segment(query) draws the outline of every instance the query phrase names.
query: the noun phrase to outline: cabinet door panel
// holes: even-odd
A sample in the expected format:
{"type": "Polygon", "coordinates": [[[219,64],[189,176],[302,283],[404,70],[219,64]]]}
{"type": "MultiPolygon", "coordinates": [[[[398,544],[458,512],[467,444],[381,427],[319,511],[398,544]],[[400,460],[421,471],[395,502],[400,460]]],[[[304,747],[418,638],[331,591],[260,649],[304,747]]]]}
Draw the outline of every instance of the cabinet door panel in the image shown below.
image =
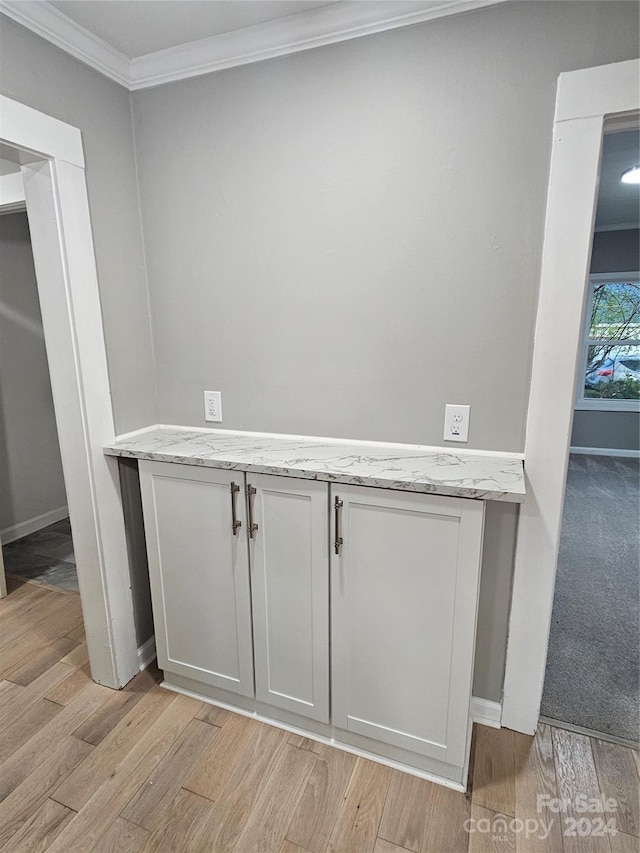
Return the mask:
{"type": "Polygon", "coordinates": [[[226,471],[141,461],[140,471],[154,613],[156,643],[159,667],[246,696],[253,696],[253,675],[251,637],[250,602],[243,474],[226,471]],[[231,482],[241,486],[236,498],[237,517],[243,524],[236,536],[232,535],[231,482]]]}
{"type": "Polygon", "coordinates": [[[342,728],[457,765],[464,764],[468,725],[483,514],[483,503],[354,487],[333,487],[333,493],[345,502],[341,511],[341,534],[344,540],[339,556],[332,555],[333,723],[342,728]]]}
{"type": "Polygon", "coordinates": [[[256,695],[258,700],[328,723],[328,591],[329,587],[328,534],[328,485],[317,482],[265,475],[247,475],[247,481],[258,490],[253,500],[253,518],[258,527],[250,546],[254,624],[256,680],[256,695]]]}

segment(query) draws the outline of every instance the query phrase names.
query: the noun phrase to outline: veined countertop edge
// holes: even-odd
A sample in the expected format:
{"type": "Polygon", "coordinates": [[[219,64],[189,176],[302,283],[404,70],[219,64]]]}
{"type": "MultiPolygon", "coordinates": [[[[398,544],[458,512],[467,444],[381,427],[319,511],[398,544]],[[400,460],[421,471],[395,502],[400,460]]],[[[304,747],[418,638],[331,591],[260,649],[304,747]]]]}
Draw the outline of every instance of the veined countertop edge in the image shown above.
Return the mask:
{"type": "Polygon", "coordinates": [[[520,454],[445,448],[436,448],[378,442],[295,436],[159,425],[154,425],[116,438],[102,449],[106,455],[290,477],[465,498],[520,503],[525,500],[523,461],[520,454]]]}

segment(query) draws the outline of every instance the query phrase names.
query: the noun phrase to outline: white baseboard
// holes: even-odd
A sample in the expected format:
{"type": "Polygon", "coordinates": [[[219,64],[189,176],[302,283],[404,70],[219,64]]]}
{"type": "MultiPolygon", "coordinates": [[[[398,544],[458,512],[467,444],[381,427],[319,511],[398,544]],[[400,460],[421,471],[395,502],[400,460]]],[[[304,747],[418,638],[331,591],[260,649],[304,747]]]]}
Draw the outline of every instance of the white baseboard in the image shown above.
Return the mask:
{"type": "Polygon", "coordinates": [[[0,541],[4,544],[8,544],[40,530],[54,523],[67,518],[69,513],[66,505],[6,528],[0,531],[0,541]]]}
{"type": "Polygon", "coordinates": [[[640,450],[624,449],[598,448],[592,447],[570,447],[570,453],[577,454],[581,454],[605,456],[635,458],[640,458],[640,450]]]}
{"type": "Polygon", "coordinates": [[[501,728],[502,703],[477,697],[472,697],[471,704],[471,713],[473,722],[495,728],[501,728]]]}
{"type": "Polygon", "coordinates": [[[147,641],[138,648],[137,652],[140,671],[144,671],[156,657],[155,635],[152,635],[147,641]]]}

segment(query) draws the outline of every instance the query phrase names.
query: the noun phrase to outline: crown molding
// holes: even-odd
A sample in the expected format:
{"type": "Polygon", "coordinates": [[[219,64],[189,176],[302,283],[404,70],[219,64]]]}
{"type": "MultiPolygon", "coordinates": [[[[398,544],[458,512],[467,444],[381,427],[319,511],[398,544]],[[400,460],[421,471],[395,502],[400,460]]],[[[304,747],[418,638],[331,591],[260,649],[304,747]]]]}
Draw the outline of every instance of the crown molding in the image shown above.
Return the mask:
{"type": "Polygon", "coordinates": [[[371,4],[357,0],[350,2],[342,2],[216,36],[195,41],[132,59],[130,89],[136,90],[290,54],[468,11],[495,4],[504,0],[437,0],[433,2],[420,2],[400,0],[371,4]]]}
{"type": "Polygon", "coordinates": [[[45,0],[0,0],[0,12],[63,50],[75,58],[86,64],[118,83],[128,88],[130,76],[130,59],[103,40],[73,21],[45,0]]]}
{"type": "Polygon", "coordinates": [[[142,89],[344,41],[453,15],[501,3],[506,0],[377,0],[375,4],[354,0],[348,0],[223,34],[190,42],[130,59],[103,40],[69,18],[45,0],[0,0],[0,12],[131,91],[142,89]]]}
{"type": "Polygon", "coordinates": [[[640,117],[640,111],[634,111],[634,112],[616,116],[610,116],[605,119],[603,131],[605,135],[611,133],[616,133],[627,130],[637,130],[640,117]]]}

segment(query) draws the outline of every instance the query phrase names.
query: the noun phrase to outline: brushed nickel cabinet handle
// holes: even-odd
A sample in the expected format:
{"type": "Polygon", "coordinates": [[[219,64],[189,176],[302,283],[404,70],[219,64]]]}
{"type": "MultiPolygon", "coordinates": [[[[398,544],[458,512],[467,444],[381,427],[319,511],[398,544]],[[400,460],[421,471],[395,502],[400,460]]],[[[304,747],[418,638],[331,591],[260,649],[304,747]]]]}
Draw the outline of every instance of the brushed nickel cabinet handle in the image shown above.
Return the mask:
{"type": "Polygon", "coordinates": [[[240,486],[233,482],[230,484],[231,498],[232,522],[232,531],[234,536],[237,535],[238,529],[242,526],[242,522],[236,518],[236,506],[235,497],[236,493],[240,491],[240,486]]]}
{"type": "Polygon", "coordinates": [[[256,488],[249,484],[247,487],[247,502],[248,512],[249,536],[252,540],[254,538],[254,534],[258,529],[258,524],[253,522],[253,515],[252,498],[256,493],[256,488]]]}
{"type": "Polygon", "coordinates": [[[334,520],[335,534],[335,538],[334,547],[336,556],[340,553],[340,547],[343,543],[343,539],[340,535],[340,510],[343,506],[343,501],[336,496],[334,502],[334,510],[335,516],[334,520]]]}

